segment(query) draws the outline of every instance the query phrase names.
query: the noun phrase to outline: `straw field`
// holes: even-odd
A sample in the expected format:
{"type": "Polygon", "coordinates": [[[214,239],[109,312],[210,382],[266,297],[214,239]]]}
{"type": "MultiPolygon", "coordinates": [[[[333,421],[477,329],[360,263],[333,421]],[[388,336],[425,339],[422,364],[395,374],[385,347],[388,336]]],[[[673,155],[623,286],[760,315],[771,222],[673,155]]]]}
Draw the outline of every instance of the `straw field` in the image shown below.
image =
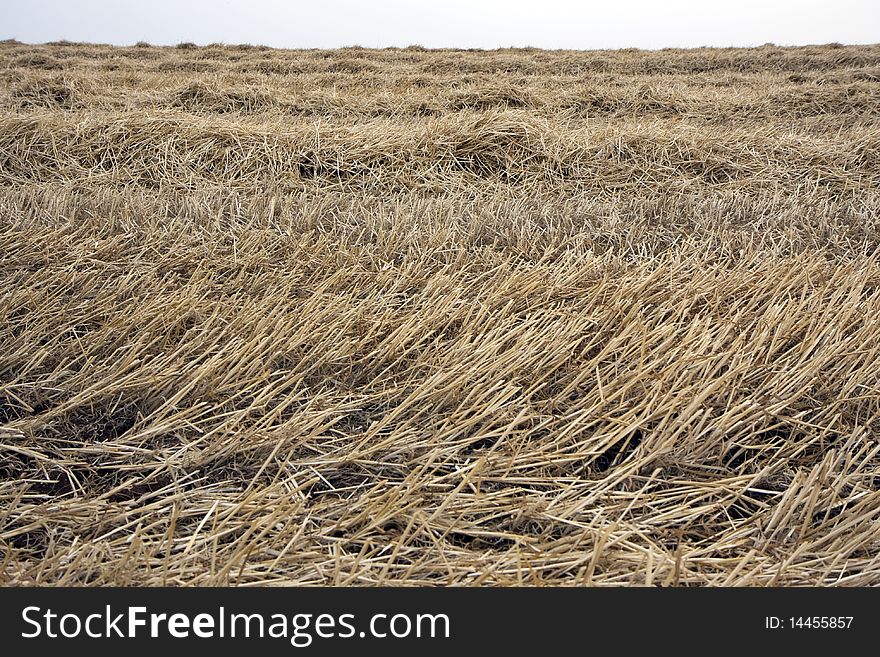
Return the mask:
{"type": "Polygon", "coordinates": [[[35,46],[3,41],[0,60],[0,583],[15,585],[474,585],[848,586],[880,584],[880,46],[585,52],[518,50],[476,51],[347,48],[334,51],[280,51],[251,46],[114,47],[64,43],[35,46]]]}

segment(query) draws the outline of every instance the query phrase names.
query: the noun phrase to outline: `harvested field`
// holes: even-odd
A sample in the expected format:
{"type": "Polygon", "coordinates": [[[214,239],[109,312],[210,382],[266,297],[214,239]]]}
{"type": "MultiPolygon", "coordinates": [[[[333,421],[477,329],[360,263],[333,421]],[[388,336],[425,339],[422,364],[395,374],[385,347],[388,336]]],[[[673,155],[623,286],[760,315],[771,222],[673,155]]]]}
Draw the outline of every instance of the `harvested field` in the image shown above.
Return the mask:
{"type": "Polygon", "coordinates": [[[16,585],[474,585],[852,586],[880,584],[880,46],[624,51],[362,49],[284,51],[242,46],[115,47],[70,43],[40,46],[1,42],[0,64],[0,583],[16,585]]]}

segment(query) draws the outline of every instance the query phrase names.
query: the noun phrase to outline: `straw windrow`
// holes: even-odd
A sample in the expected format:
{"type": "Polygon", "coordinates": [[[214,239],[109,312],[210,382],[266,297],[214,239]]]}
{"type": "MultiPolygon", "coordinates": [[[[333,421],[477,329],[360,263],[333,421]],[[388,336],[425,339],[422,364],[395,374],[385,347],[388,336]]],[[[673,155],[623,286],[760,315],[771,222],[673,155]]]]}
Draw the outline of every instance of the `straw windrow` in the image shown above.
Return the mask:
{"type": "Polygon", "coordinates": [[[880,50],[876,46],[603,52],[367,50],[279,51],[233,46],[122,49],[66,43],[38,47],[0,43],[0,577],[5,584],[698,585],[871,585],[880,582],[880,211],[880,50]]]}

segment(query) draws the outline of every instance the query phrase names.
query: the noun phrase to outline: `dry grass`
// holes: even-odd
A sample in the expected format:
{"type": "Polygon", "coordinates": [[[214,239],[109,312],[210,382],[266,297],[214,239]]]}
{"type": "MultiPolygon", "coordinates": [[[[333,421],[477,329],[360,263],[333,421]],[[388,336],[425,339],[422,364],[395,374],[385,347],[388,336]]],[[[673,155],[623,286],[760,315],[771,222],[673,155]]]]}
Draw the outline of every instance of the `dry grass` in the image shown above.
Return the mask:
{"type": "Polygon", "coordinates": [[[880,585],[880,46],[605,52],[368,50],[276,51],[244,46],[110,47],[68,43],[37,47],[3,41],[0,53],[0,580],[6,584],[701,585],[880,585]]]}

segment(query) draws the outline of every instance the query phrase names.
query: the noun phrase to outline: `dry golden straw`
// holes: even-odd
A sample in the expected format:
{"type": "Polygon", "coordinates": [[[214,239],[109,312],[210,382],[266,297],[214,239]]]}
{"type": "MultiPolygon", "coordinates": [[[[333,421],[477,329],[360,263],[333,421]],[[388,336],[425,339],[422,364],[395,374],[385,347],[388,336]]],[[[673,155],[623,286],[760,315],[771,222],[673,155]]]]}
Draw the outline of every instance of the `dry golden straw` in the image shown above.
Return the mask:
{"type": "Polygon", "coordinates": [[[278,51],[246,46],[114,47],[67,43],[36,47],[4,41],[0,49],[0,582],[9,585],[878,585],[880,576],[880,48],[876,46],[595,52],[398,50],[278,51]]]}

